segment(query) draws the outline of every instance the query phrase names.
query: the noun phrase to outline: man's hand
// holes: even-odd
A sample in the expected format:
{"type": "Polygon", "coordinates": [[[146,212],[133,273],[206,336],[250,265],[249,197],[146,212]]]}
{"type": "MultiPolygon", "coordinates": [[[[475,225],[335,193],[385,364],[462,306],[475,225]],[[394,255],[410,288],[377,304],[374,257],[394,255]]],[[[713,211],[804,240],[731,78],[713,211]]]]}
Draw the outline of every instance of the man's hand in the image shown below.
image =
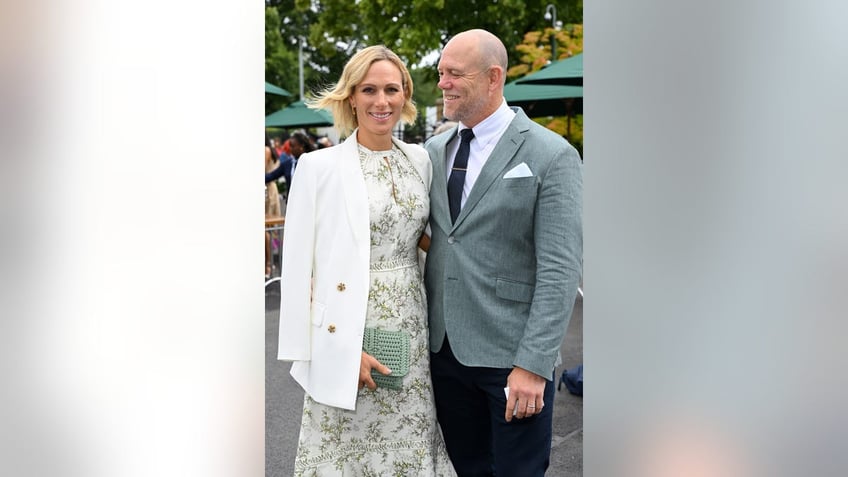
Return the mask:
{"type": "Polygon", "coordinates": [[[544,406],[543,398],[546,381],[546,379],[534,373],[518,367],[514,367],[507,380],[507,385],[509,392],[505,413],[505,421],[510,422],[515,411],[515,417],[519,419],[541,413],[544,406]]]}

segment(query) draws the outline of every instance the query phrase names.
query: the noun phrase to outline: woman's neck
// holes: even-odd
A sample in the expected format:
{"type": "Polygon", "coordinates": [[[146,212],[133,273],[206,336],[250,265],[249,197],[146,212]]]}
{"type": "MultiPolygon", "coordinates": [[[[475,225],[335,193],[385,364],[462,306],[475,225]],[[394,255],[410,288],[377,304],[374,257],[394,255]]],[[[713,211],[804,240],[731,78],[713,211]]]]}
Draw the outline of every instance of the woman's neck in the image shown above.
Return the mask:
{"type": "Polygon", "coordinates": [[[392,144],[391,134],[383,135],[379,135],[364,134],[361,129],[357,131],[357,142],[368,149],[374,151],[383,151],[392,149],[393,142],[392,144]]]}

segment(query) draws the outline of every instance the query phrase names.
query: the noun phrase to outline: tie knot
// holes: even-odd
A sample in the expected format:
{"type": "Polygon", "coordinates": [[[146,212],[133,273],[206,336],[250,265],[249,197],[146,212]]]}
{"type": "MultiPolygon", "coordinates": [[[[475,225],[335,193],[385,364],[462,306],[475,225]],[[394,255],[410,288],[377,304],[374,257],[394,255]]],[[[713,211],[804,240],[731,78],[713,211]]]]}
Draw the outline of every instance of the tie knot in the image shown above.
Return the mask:
{"type": "Polygon", "coordinates": [[[460,131],[461,141],[465,143],[470,143],[474,136],[473,130],[471,128],[467,128],[460,131]]]}

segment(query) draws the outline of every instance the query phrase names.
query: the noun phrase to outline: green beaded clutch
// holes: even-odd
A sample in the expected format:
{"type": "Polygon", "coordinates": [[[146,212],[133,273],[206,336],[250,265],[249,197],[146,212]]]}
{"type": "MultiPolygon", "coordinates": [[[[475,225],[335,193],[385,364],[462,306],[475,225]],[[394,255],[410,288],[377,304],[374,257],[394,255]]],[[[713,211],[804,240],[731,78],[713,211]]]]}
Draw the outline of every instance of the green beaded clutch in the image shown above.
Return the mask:
{"type": "Polygon", "coordinates": [[[392,373],[387,376],[372,369],[372,377],[378,387],[398,390],[402,389],[403,378],[409,372],[410,336],[404,331],[389,331],[376,328],[365,328],[363,343],[363,350],[391,369],[392,373]]]}

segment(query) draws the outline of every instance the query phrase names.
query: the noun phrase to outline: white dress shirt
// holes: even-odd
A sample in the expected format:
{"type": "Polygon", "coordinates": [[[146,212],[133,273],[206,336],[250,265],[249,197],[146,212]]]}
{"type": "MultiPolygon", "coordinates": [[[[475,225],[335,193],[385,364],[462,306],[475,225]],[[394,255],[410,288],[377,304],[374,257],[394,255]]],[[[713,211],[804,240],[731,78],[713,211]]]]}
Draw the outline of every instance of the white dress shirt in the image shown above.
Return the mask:
{"type": "MultiPolygon", "coordinates": [[[[461,201],[461,206],[465,205],[466,200],[483,167],[503,134],[515,116],[515,112],[509,108],[504,98],[500,107],[491,115],[472,128],[475,136],[470,143],[469,157],[461,201]]],[[[446,172],[448,181],[460,141],[460,135],[459,134],[448,144],[446,172]]],[[[468,127],[459,122],[459,132],[468,127]]]]}

